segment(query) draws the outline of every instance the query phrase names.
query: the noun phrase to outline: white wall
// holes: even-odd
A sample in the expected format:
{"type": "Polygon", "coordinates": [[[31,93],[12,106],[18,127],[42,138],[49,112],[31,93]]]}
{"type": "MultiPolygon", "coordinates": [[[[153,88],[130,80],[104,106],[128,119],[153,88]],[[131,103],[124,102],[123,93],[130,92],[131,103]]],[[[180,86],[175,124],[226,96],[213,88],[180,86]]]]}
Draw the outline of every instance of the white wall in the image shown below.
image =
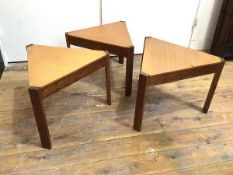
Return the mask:
{"type": "Polygon", "coordinates": [[[214,34],[216,27],[218,19],[220,13],[223,0],[201,0],[200,2],[200,6],[197,15],[197,23],[195,28],[194,29],[190,45],[191,48],[199,50],[209,50],[211,46],[213,40],[214,34]]]}
{"type": "MultiPolygon", "coordinates": [[[[223,0],[201,0],[200,8],[197,14],[198,19],[198,23],[194,30],[191,43],[188,42],[190,42],[193,22],[196,14],[199,0],[103,0],[103,23],[105,23],[122,20],[126,21],[134,44],[136,53],[141,53],[145,36],[152,36],[188,47],[191,44],[192,48],[205,50],[209,48],[212,41],[214,32],[221,6],[223,0]]],[[[0,41],[3,57],[9,61],[22,61],[26,60],[26,53],[25,46],[31,43],[49,45],[65,46],[64,32],[68,31],[98,25],[100,20],[99,9],[100,0],[0,0],[0,41]]]]}
{"type": "Polygon", "coordinates": [[[185,46],[188,46],[190,40],[194,18],[195,18],[199,0],[133,0],[135,1],[127,0],[103,0],[103,23],[107,23],[113,21],[125,20],[126,22],[134,44],[136,53],[142,53],[144,40],[144,36],[151,36],[155,37],[185,46]]]}
{"type": "Polygon", "coordinates": [[[2,44],[2,50],[4,57],[8,61],[21,61],[26,60],[26,53],[25,46],[31,43],[49,45],[65,46],[65,42],[64,33],[68,31],[99,24],[99,0],[0,0],[0,41],[2,44]]]}

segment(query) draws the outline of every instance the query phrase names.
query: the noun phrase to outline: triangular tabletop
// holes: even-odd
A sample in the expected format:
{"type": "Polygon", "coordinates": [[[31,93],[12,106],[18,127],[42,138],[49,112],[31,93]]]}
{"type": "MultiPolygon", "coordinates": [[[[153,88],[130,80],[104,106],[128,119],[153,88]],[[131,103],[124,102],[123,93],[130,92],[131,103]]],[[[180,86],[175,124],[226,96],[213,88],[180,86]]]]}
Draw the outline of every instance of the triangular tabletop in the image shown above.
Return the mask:
{"type": "Polygon", "coordinates": [[[31,45],[27,47],[28,60],[29,78],[29,86],[36,87],[43,87],[71,73],[80,69],[97,60],[107,55],[104,51],[96,51],[87,49],[75,48],[66,48],[47,46],[35,45],[31,45]]]}
{"type": "Polygon", "coordinates": [[[173,44],[157,39],[150,37],[149,37],[145,39],[144,52],[141,70],[141,72],[150,76],[155,75],[182,70],[189,69],[196,67],[213,64],[221,62],[221,58],[199,51],[197,51],[187,48],[173,44]]]}
{"type": "Polygon", "coordinates": [[[122,21],[118,22],[116,22],[98,26],[93,27],[65,33],[68,35],[75,37],[87,39],[89,40],[98,42],[112,45],[117,46],[128,48],[133,46],[129,33],[127,29],[126,23],[122,21]]]}

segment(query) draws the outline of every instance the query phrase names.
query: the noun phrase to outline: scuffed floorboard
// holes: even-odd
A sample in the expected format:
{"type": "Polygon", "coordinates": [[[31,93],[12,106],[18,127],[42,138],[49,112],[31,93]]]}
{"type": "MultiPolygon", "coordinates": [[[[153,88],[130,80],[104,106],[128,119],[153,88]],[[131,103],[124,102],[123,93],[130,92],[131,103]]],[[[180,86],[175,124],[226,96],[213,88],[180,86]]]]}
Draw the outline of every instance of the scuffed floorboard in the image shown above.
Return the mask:
{"type": "Polygon", "coordinates": [[[211,82],[213,74],[148,88],[147,93],[142,131],[138,133],[132,129],[136,96],[136,92],[141,56],[135,56],[132,97],[124,97],[125,65],[118,64],[116,58],[112,58],[112,105],[108,106],[105,102],[105,83],[104,70],[102,69],[64,89],[48,98],[44,101],[47,118],[53,146],[52,150],[42,149],[40,143],[37,129],[27,89],[28,77],[26,63],[11,64],[3,74],[0,81],[0,174],[57,174],[104,175],[108,174],[115,175],[147,174],[158,175],[232,175],[233,169],[233,62],[227,61],[208,114],[203,114],[201,110],[211,82]]]}

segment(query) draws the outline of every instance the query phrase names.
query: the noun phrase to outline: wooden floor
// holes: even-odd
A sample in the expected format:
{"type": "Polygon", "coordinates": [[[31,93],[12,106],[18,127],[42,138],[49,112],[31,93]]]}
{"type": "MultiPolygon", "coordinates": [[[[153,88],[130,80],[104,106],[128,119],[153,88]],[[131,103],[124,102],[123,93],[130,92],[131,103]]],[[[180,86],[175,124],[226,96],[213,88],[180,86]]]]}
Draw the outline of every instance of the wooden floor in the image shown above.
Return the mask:
{"type": "Polygon", "coordinates": [[[112,105],[108,106],[105,102],[105,81],[104,70],[102,69],[54,95],[45,100],[45,105],[53,146],[53,150],[46,150],[41,148],[39,137],[27,89],[27,65],[23,63],[13,64],[5,71],[0,82],[0,174],[57,174],[104,175],[108,174],[113,175],[117,174],[122,175],[140,174],[163,175],[233,175],[233,62],[226,63],[221,79],[208,114],[202,114],[200,111],[202,107],[213,75],[204,76],[149,88],[146,101],[142,132],[137,132],[132,129],[137,82],[141,57],[137,56],[135,60],[133,80],[133,92],[131,97],[124,97],[124,88],[125,66],[117,63],[116,59],[112,59],[112,77],[113,81],[112,96],[112,105]]]}

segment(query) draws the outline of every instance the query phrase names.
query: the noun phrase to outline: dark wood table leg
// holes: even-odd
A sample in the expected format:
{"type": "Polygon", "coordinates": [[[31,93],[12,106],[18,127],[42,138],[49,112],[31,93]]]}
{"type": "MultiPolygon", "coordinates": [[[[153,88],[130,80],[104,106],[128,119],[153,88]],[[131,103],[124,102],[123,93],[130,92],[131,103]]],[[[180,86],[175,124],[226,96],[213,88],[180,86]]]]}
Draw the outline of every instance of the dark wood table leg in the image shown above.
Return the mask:
{"type": "Polygon", "coordinates": [[[134,47],[131,47],[129,50],[127,57],[126,72],[125,90],[125,96],[129,96],[131,95],[132,85],[133,68],[134,54],[134,47]]]}
{"type": "Polygon", "coordinates": [[[135,109],[134,124],[133,128],[138,131],[142,130],[141,129],[143,116],[144,110],[145,97],[147,85],[148,80],[148,76],[141,74],[140,73],[139,77],[137,93],[136,105],[135,109]]]}
{"type": "Polygon", "coordinates": [[[40,94],[39,89],[33,88],[29,88],[29,92],[34,113],[38,129],[41,141],[42,147],[45,148],[51,149],[52,146],[51,145],[50,135],[49,132],[46,118],[42,102],[42,99],[40,94]]]}
{"type": "Polygon", "coordinates": [[[119,57],[119,62],[120,64],[124,64],[124,57],[120,56],[119,57]]]}
{"type": "Polygon", "coordinates": [[[110,58],[108,57],[106,61],[107,61],[107,63],[105,67],[106,84],[106,88],[107,100],[107,104],[111,105],[111,84],[110,69],[110,58]]]}
{"type": "Polygon", "coordinates": [[[221,75],[222,70],[224,65],[224,62],[222,62],[219,66],[219,68],[214,75],[209,91],[203,108],[203,113],[207,113],[209,109],[211,102],[217,86],[219,79],[221,75]]]}
{"type": "Polygon", "coordinates": [[[65,33],[66,42],[67,46],[67,48],[70,48],[70,44],[68,35],[69,34],[65,33]]]}

